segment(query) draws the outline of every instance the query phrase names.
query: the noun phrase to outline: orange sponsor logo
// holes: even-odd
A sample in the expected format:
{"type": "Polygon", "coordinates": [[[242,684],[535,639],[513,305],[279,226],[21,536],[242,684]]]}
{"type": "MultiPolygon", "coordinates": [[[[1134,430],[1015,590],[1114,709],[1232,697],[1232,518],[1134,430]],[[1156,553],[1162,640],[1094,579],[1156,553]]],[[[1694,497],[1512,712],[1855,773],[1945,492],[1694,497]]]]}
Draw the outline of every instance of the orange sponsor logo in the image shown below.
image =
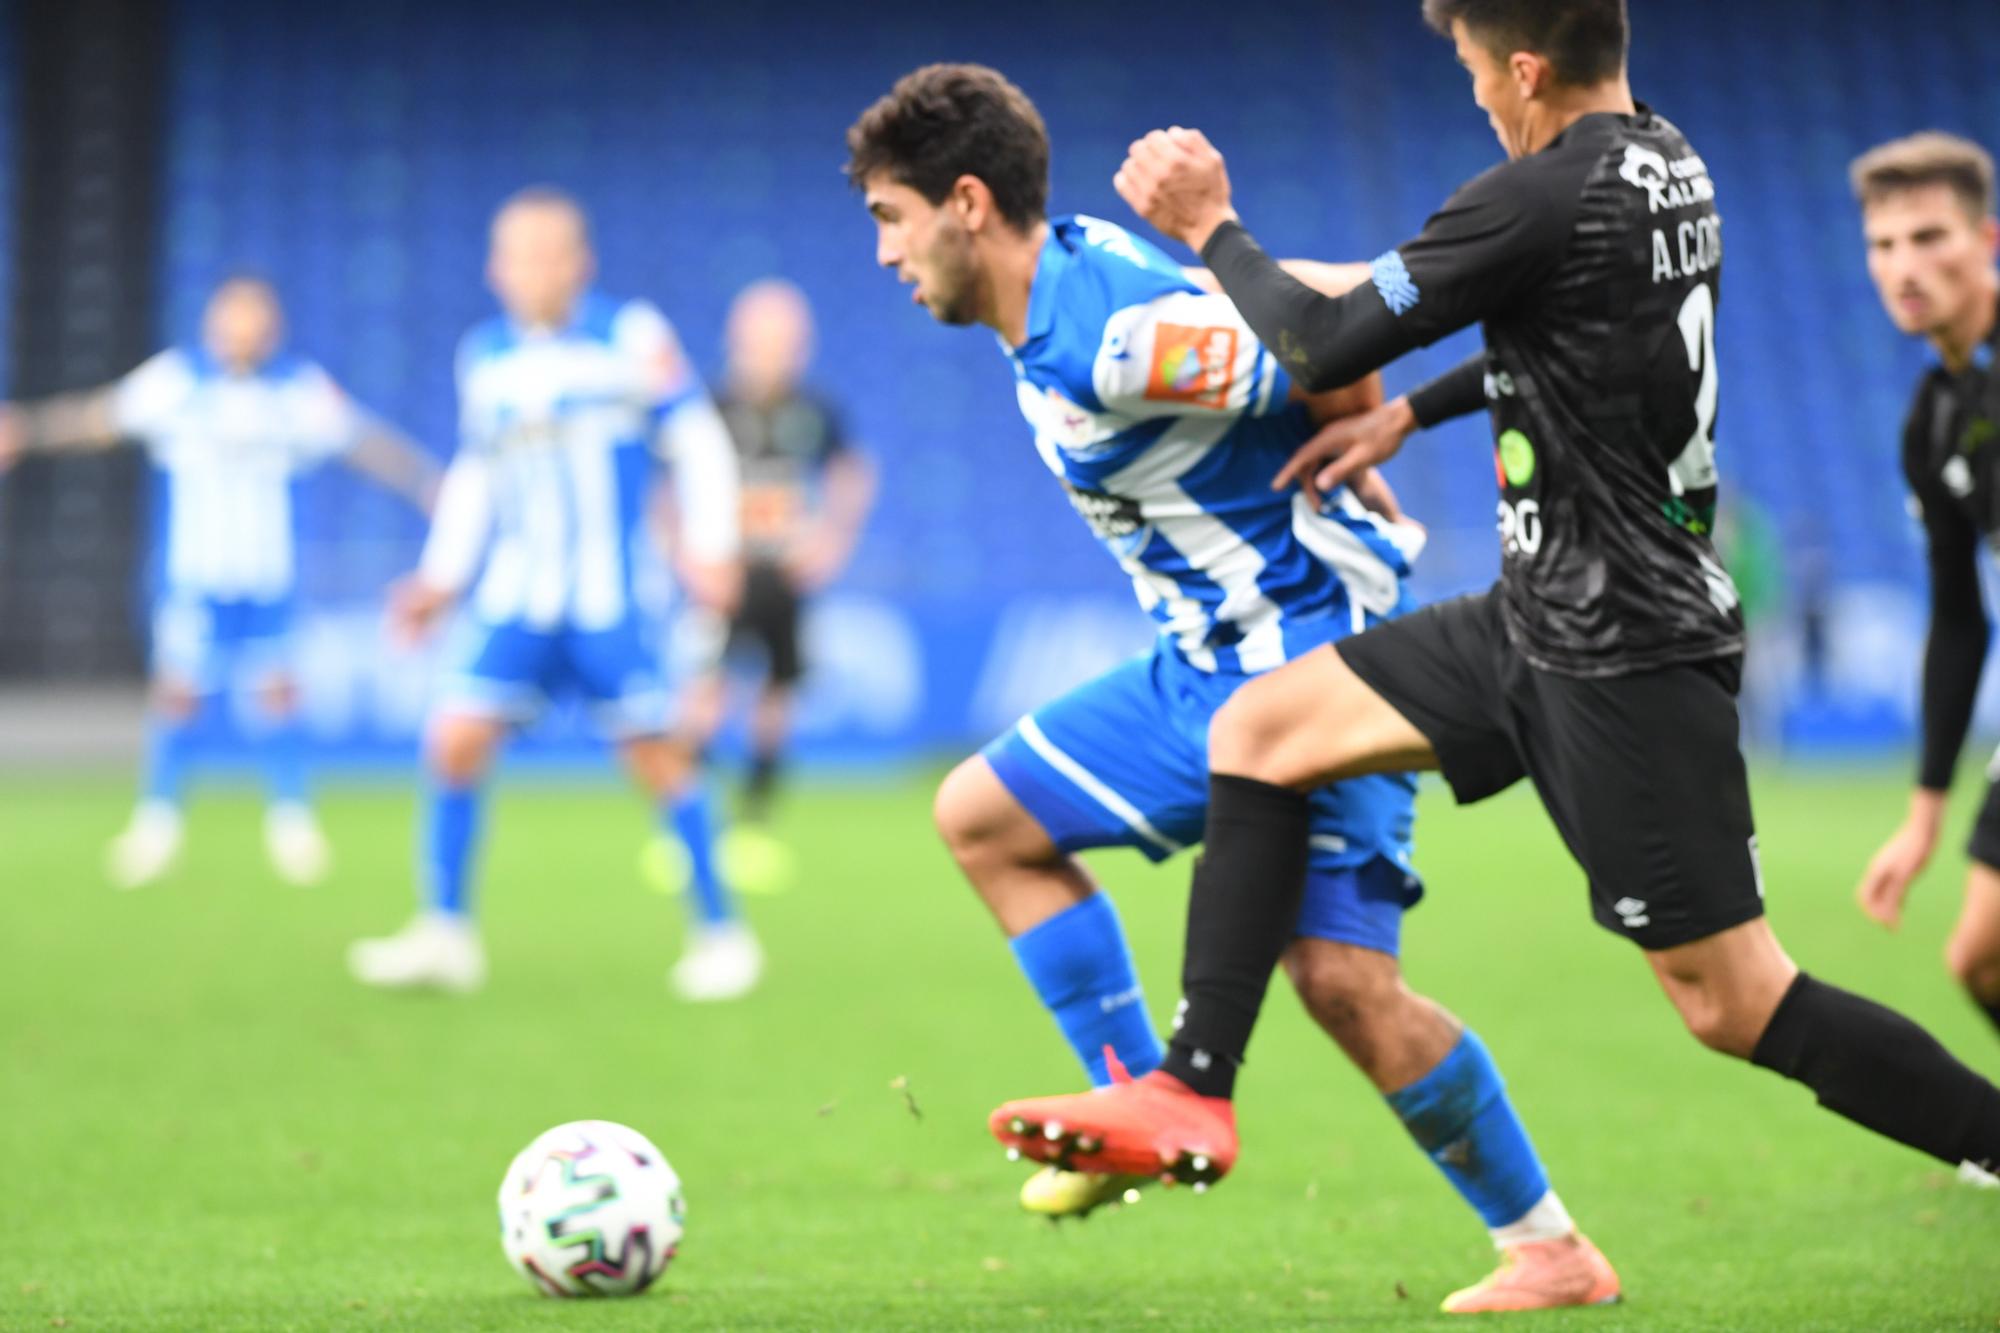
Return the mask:
{"type": "Polygon", "coordinates": [[[1186,403],[1216,409],[1227,408],[1237,345],[1237,329],[1226,326],[1188,326],[1162,322],[1155,326],[1153,355],[1144,398],[1154,401],[1186,403]]]}

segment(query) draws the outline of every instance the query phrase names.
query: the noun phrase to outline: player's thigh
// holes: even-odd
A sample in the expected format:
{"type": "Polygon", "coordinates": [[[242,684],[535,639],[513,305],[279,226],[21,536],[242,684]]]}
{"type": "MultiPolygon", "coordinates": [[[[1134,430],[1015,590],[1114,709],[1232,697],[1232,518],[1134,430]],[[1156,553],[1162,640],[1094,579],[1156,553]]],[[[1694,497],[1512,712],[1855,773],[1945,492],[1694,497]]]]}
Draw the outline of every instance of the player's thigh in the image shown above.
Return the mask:
{"type": "Polygon", "coordinates": [[[648,616],[631,615],[607,627],[571,631],[562,637],[559,662],[553,667],[549,687],[553,690],[573,690],[582,696],[601,730],[621,744],[666,732],[671,718],[671,696],[664,666],[659,629],[648,616]]]}
{"type": "Polygon", "coordinates": [[[1722,659],[1602,680],[1577,679],[1531,670],[1512,696],[1523,715],[1523,743],[1530,777],[1569,848],[1587,874],[1593,914],[1601,925],[1652,952],[1700,941],[1763,916],[1764,893],[1734,698],[1734,660],[1722,659]]]}
{"type": "Polygon", "coordinates": [[[997,777],[1064,853],[1095,847],[1126,846],[1159,861],[1199,840],[1205,819],[1208,787],[1206,762],[1201,743],[1213,711],[1235,681],[1204,676],[1163,650],[1124,664],[1031,713],[981,752],[997,777]]]}
{"type": "Polygon", "coordinates": [[[423,747],[426,766],[435,778],[452,785],[469,785],[482,779],[489,771],[510,725],[505,717],[481,711],[460,711],[446,706],[434,712],[426,725],[423,747]]]}
{"type": "Polygon", "coordinates": [[[1946,964],[1953,975],[1975,990],[1982,1002],[2000,1001],[2000,868],[1976,859],[1969,869],[1960,913],[1946,947],[1946,964]]]}
{"type": "Polygon", "coordinates": [[[444,675],[433,710],[434,721],[449,718],[470,722],[484,719],[504,726],[524,724],[533,718],[545,703],[547,682],[557,660],[559,645],[555,634],[512,622],[497,623],[469,620],[455,631],[446,652],[450,664],[444,675]]]}
{"type": "Polygon", "coordinates": [[[1249,681],[1214,715],[1209,737],[1209,766],[1214,772],[1252,778],[1277,785],[1305,788],[1361,773],[1433,767],[1430,747],[1423,735],[1354,673],[1330,644],[1249,681]]]}
{"type": "Polygon", "coordinates": [[[222,687],[225,664],[213,607],[207,599],[186,595],[167,595],[155,606],[151,621],[150,670],[150,704],[159,715],[174,721],[188,720],[199,710],[202,700],[222,687]]]}

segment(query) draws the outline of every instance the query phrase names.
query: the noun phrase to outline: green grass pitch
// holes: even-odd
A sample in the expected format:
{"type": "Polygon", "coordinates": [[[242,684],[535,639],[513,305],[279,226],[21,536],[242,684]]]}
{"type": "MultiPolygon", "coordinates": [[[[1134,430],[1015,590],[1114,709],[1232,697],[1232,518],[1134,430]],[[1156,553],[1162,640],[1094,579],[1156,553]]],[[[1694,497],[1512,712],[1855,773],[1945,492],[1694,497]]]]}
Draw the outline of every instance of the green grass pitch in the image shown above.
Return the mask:
{"type": "MultiPolygon", "coordinates": [[[[121,896],[101,886],[97,857],[126,808],[122,780],[0,782],[0,1329],[1095,1328],[1438,1327],[1437,1300],[1491,1266],[1485,1235],[1330,1044],[1278,992],[1243,1081],[1241,1168],[1206,1197],[1177,1191],[1058,1229],[1015,1210],[1020,1177],[982,1129],[997,1100],[1074,1086],[1073,1062],[929,830],[926,782],[801,789],[785,816],[806,882],[752,905],[773,960],[766,986],[744,1004],[704,1010],[675,1004],[662,980],[682,928],[678,903],[641,889],[634,864],[646,826],[637,803],[609,785],[502,784],[483,865],[493,982],[470,1001],[362,993],[343,974],[344,945],[406,916],[413,801],[403,787],[334,789],[324,805],[340,861],[334,882],[314,892],[282,889],[262,869],[249,794],[198,798],[184,863],[158,888],[121,896]],[[587,1306],[540,1299],[506,1267],[496,1243],[494,1189],[510,1156],[546,1126],[583,1116],[629,1121],[663,1145],[686,1180],[691,1226],[678,1263],[648,1296],[587,1306]]],[[[1952,1184],[1947,1171],[1816,1110],[1804,1090],[1705,1053],[1682,1033],[1635,951],[1590,925],[1580,877],[1525,792],[1462,811],[1428,788],[1418,837],[1431,896],[1409,919],[1405,950],[1412,981],[1470,1020],[1494,1049],[1561,1193],[1625,1278],[1624,1306],[1521,1319],[1535,1329],[1992,1329],[2000,1319],[2000,1196],[1952,1184]]],[[[1853,879],[1902,809],[1900,778],[1767,774],[1756,785],[1765,865],[1780,934],[1808,968],[1907,1010],[1988,1075],[2000,1077],[2000,1039],[1949,986],[1938,961],[1963,863],[1946,854],[1923,881],[1902,934],[1884,935],[1850,906],[1853,879]]],[[[1157,1017],[1172,1005],[1187,868],[1108,854],[1094,861],[1123,908],[1157,1017]]]]}

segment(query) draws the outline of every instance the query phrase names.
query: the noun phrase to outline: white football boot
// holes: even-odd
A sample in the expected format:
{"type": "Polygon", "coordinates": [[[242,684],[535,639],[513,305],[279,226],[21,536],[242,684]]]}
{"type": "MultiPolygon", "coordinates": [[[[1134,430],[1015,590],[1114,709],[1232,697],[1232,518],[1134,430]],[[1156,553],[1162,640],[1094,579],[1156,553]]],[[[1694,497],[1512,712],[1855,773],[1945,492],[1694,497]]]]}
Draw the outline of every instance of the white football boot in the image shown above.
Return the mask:
{"type": "Polygon", "coordinates": [[[671,970],[670,982],[681,998],[693,1002],[716,1002],[739,998],[755,988],[763,969],[763,951],[748,927],[738,921],[719,925],[695,927],[684,954],[671,970]]]}
{"type": "Polygon", "coordinates": [[[302,803],[287,802],[274,805],[267,811],[264,829],[266,851],[271,866],[280,879],[295,887],[311,887],[323,882],[331,869],[331,848],[312,810],[302,803]]]}
{"type": "Polygon", "coordinates": [[[348,951],[349,968],[356,979],[366,985],[392,989],[430,988],[461,994],[477,990],[486,978],[486,960],[475,926],[467,919],[441,913],[423,912],[393,936],[356,941],[348,951]]]}
{"type": "Polygon", "coordinates": [[[146,800],[136,808],[127,826],[116,836],[107,849],[106,873],[113,887],[122,890],[136,889],[154,882],[170,869],[177,858],[183,842],[183,820],[178,808],[164,801],[146,800]]]}

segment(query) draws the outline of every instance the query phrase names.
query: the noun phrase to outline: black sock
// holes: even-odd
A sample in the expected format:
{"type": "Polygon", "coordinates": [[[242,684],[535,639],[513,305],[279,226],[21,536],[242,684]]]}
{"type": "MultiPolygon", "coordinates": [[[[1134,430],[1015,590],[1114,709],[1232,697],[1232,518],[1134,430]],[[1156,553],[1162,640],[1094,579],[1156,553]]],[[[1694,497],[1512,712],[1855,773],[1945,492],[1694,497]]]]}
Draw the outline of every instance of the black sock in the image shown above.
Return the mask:
{"type": "Polygon", "coordinates": [[[1162,1068],[1205,1096],[1230,1096],[1273,971],[1294,934],[1308,859],[1308,799],[1305,794],[1246,778],[1216,774],[1211,775],[1204,847],[1193,876],[1189,902],[1181,1009],[1162,1068]]]}
{"type": "Polygon", "coordinates": [[[781,766],[781,757],[775,752],[753,754],[746,779],[743,797],[743,816],[747,822],[760,823],[766,820],[775,795],[781,766]]]}
{"type": "Polygon", "coordinates": [[[1787,992],[1752,1054],[1752,1062],[1810,1086],[1824,1108],[1954,1166],[1968,1160],[1990,1171],[2000,1166],[2000,1090],[1952,1057],[1934,1038],[1908,1019],[1880,1005],[1800,973],[1787,992]]]}

